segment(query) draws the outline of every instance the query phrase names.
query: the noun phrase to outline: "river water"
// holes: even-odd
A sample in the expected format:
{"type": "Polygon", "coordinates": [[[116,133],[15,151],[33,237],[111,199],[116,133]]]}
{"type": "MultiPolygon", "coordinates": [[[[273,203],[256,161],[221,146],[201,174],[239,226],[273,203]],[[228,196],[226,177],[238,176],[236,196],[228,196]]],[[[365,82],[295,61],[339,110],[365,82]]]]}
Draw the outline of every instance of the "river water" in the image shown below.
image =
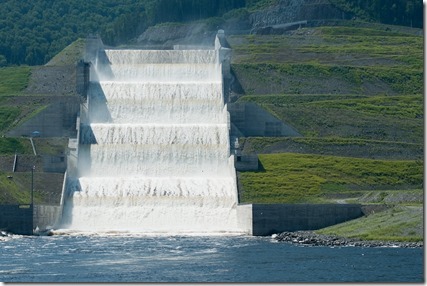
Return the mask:
{"type": "Polygon", "coordinates": [[[282,242],[277,242],[269,237],[229,236],[153,236],[129,234],[114,234],[104,235],[75,234],[71,235],[37,236],[14,236],[0,242],[0,281],[7,282],[259,282],[386,282],[424,282],[423,248],[402,248],[318,247],[298,246],[282,242]]]}

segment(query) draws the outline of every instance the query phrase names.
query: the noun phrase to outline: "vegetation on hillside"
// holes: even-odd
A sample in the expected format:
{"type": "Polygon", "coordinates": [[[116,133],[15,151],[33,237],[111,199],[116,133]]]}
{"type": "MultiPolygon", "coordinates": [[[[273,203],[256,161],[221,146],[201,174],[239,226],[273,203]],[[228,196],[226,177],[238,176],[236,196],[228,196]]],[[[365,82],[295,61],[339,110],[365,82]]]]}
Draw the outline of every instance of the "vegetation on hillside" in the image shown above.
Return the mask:
{"type": "Polygon", "coordinates": [[[321,234],[335,235],[343,237],[355,238],[369,240],[396,241],[423,241],[423,229],[419,227],[423,225],[423,208],[421,204],[417,206],[406,206],[402,205],[355,220],[350,221],[315,231],[321,234]]]}
{"type": "Polygon", "coordinates": [[[418,32],[384,25],[363,25],[358,21],[348,21],[336,26],[297,29],[282,35],[263,35],[229,36],[228,40],[233,50],[232,68],[238,82],[232,97],[239,102],[254,102],[298,131],[303,137],[275,137],[239,138],[243,153],[258,153],[261,170],[239,172],[240,201],[250,203],[351,203],[388,205],[389,210],[318,231],[327,234],[368,239],[400,241],[421,241],[423,232],[423,213],[424,157],[423,39],[418,32]]]}
{"type": "Polygon", "coordinates": [[[305,154],[280,153],[278,154],[259,154],[259,160],[262,167],[262,171],[248,171],[240,173],[241,193],[241,201],[248,203],[320,203],[333,202],[334,195],[341,197],[346,194],[350,197],[357,195],[361,197],[367,191],[402,190],[423,189],[423,162],[416,160],[379,160],[345,157],[305,154]]]}
{"type": "MultiPolygon", "coordinates": [[[[335,26],[299,29],[284,36],[274,35],[229,36],[228,40],[233,50],[233,59],[232,68],[245,94],[237,96],[239,102],[255,102],[292,127],[305,137],[303,142],[297,142],[298,146],[309,153],[320,154],[332,154],[335,150],[339,155],[346,156],[384,158],[421,158],[423,153],[423,120],[424,116],[423,103],[423,45],[421,36],[394,29],[386,29],[379,24],[369,28],[344,26],[335,26]],[[374,154],[376,149],[379,155],[374,154]],[[360,155],[365,151],[366,155],[360,155]]],[[[245,145],[257,152],[296,151],[295,139],[268,144],[272,139],[263,141],[268,147],[264,148],[259,143],[260,139],[246,138],[245,145]]]]}
{"type": "Polygon", "coordinates": [[[31,67],[25,66],[19,66],[17,67],[8,67],[0,68],[0,96],[12,96],[17,94],[21,92],[25,88],[26,88],[28,84],[31,71],[31,67]]]}
{"type": "Polygon", "coordinates": [[[1,137],[0,140],[0,154],[3,155],[8,155],[17,153],[20,154],[30,154],[32,153],[32,149],[29,140],[25,138],[13,138],[1,137]]]}
{"type": "Polygon", "coordinates": [[[40,0],[26,1],[4,0],[0,6],[0,13],[3,17],[0,21],[0,66],[15,65],[38,65],[46,63],[55,55],[78,38],[83,38],[90,34],[99,34],[106,44],[114,45],[125,42],[137,36],[145,30],[148,26],[163,22],[195,20],[207,17],[219,16],[232,9],[241,7],[245,4],[243,0],[200,1],[186,0],[164,0],[160,1],[154,0],[109,0],[99,1],[69,0],[46,1],[40,0]]]}
{"type": "Polygon", "coordinates": [[[343,10],[351,13],[366,20],[369,19],[377,19],[381,22],[386,24],[403,25],[414,27],[423,27],[423,1],[409,0],[334,0],[329,0],[343,10]]]}
{"type": "MultiPolygon", "coordinates": [[[[106,44],[113,45],[122,44],[139,35],[149,27],[159,23],[192,21],[209,18],[222,17],[226,12],[237,9],[227,17],[234,17],[276,4],[278,0],[221,0],[217,1],[205,0],[105,0],[101,1],[67,0],[45,1],[41,0],[27,1],[4,0],[0,6],[0,13],[3,17],[0,21],[0,66],[17,65],[38,65],[46,63],[55,55],[72,42],[79,38],[83,38],[90,34],[99,34],[106,44]]],[[[391,1],[379,0],[373,1],[333,0],[332,2],[339,8],[364,19],[393,24],[422,27],[422,2],[397,0],[391,1]]]]}
{"type": "Polygon", "coordinates": [[[341,98],[324,100],[320,95],[316,101],[316,96],[280,95],[273,96],[257,96],[243,97],[242,100],[256,102],[285,122],[297,129],[303,135],[309,137],[335,137],[374,140],[382,140],[385,144],[389,142],[402,142],[422,144],[423,140],[423,97],[419,95],[397,96],[384,96],[360,97],[345,99],[341,98]]]}
{"type": "Polygon", "coordinates": [[[246,94],[296,93],[301,94],[360,94],[364,95],[384,93],[389,94],[422,94],[423,88],[423,40],[421,36],[393,31],[387,31],[377,28],[358,28],[342,26],[320,27],[313,29],[300,29],[286,36],[270,35],[263,35],[229,36],[228,40],[233,50],[233,59],[232,68],[244,89],[246,94]]]}
{"type": "Polygon", "coordinates": [[[37,168],[32,177],[31,172],[8,172],[0,171],[0,204],[6,204],[10,203],[15,204],[29,204],[31,200],[31,186],[33,181],[34,193],[34,202],[37,204],[56,204],[59,202],[61,194],[61,188],[63,180],[63,174],[55,173],[46,173],[40,172],[37,168]],[[45,183],[49,181],[49,185],[45,183]]]}
{"type": "Polygon", "coordinates": [[[80,60],[84,58],[84,52],[85,40],[81,38],[79,38],[66,47],[60,52],[53,57],[46,65],[49,66],[57,66],[74,65],[80,60]]]}
{"type": "Polygon", "coordinates": [[[392,142],[386,142],[379,140],[374,140],[351,138],[342,138],[334,136],[330,137],[262,137],[240,138],[239,143],[243,148],[243,154],[249,154],[254,153],[261,154],[290,152],[295,153],[307,154],[330,155],[376,159],[388,159],[392,158],[398,160],[404,159],[413,160],[422,160],[424,156],[423,151],[424,144],[420,143],[392,142]]]}

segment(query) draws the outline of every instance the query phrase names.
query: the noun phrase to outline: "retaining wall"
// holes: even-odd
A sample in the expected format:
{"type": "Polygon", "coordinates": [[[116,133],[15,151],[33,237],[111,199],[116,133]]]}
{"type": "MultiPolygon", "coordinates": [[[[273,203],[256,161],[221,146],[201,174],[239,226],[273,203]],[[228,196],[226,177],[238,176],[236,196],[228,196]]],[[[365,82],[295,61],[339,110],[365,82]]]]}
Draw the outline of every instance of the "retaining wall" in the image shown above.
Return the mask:
{"type": "Polygon", "coordinates": [[[0,205],[0,229],[11,233],[25,235],[31,235],[33,232],[33,209],[31,205],[23,205],[16,204],[12,205],[0,205]]]}
{"type": "Polygon", "coordinates": [[[252,221],[251,229],[248,233],[255,236],[265,236],[286,231],[311,230],[315,230],[347,221],[358,218],[364,215],[361,205],[357,204],[249,204],[247,205],[239,205],[240,210],[239,215],[241,216],[239,219],[244,226],[248,221],[252,221]]]}
{"type": "Polygon", "coordinates": [[[287,125],[256,104],[254,103],[228,103],[227,106],[229,112],[232,125],[231,136],[241,137],[241,135],[246,137],[255,136],[279,137],[282,136],[301,136],[292,126],[287,125]]]}
{"type": "Polygon", "coordinates": [[[40,231],[41,230],[44,230],[52,228],[59,223],[62,216],[62,207],[60,206],[48,205],[35,205],[34,208],[34,223],[33,221],[34,228],[38,227],[40,231]]]}

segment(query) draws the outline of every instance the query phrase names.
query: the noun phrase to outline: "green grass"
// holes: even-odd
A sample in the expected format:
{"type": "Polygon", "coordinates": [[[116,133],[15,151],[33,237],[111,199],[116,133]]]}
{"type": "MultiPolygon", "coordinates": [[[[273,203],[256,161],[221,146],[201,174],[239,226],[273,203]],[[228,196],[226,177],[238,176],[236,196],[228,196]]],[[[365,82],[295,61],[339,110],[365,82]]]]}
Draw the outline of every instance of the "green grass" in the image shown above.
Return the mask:
{"type": "Polygon", "coordinates": [[[424,100],[422,95],[401,95],[393,96],[379,95],[370,97],[356,94],[340,94],[336,95],[328,94],[278,94],[270,95],[249,95],[239,98],[238,102],[253,102],[262,105],[287,106],[299,105],[327,108],[343,109],[362,112],[366,114],[379,115],[388,115],[393,117],[410,119],[417,118],[422,118],[424,114],[423,108],[424,100]]]}
{"type": "Polygon", "coordinates": [[[25,66],[20,66],[16,67],[8,67],[0,68],[0,96],[8,95],[6,96],[14,95],[18,95],[22,90],[26,88],[28,84],[31,71],[31,67],[25,66]]]}
{"type": "Polygon", "coordinates": [[[423,88],[423,70],[405,67],[373,66],[366,66],[360,67],[356,66],[334,65],[330,65],[315,63],[243,63],[241,64],[233,64],[232,69],[239,79],[247,94],[267,94],[274,90],[280,93],[301,93],[306,94],[323,88],[326,93],[343,93],[328,86],[332,80],[341,85],[345,85],[337,88],[345,88],[344,93],[371,94],[371,84],[388,86],[388,93],[393,94],[405,93],[406,94],[422,94],[423,88]]]}
{"type": "MultiPolygon", "coordinates": [[[[26,204],[30,203],[31,199],[31,183],[32,181],[31,176],[31,172],[0,172],[0,204],[26,204]]],[[[44,194],[43,190],[49,188],[43,185],[47,183],[46,176],[41,173],[35,172],[33,181],[34,183],[34,202],[37,204],[41,204],[45,203],[47,199],[44,194]]],[[[59,190],[54,190],[57,192],[59,190]]],[[[57,174],[54,175],[57,177],[57,174]]]]}
{"type": "Polygon", "coordinates": [[[370,240],[397,241],[423,241],[423,209],[422,204],[418,206],[397,206],[385,211],[373,214],[365,217],[315,231],[321,234],[336,235],[344,237],[355,238],[370,240]]]}
{"type": "Polygon", "coordinates": [[[19,107],[5,105],[0,107],[0,132],[4,133],[16,126],[30,119],[38,114],[44,110],[48,105],[41,105],[38,103],[34,103],[30,105],[27,104],[19,107]]]}
{"type": "Polygon", "coordinates": [[[0,106],[0,130],[5,130],[11,126],[15,121],[18,116],[19,116],[21,112],[19,108],[17,107],[4,106],[0,106]]]}
{"type": "MultiPolygon", "coordinates": [[[[424,134],[423,37],[416,34],[418,31],[380,24],[343,21],[342,26],[322,27],[299,29],[286,35],[238,35],[227,37],[233,52],[232,69],[244,93],[236,96],[239,102],[254,102],[302,134],[304,138],[239,138],[244,153],[260,152],[259,158],[264,170],[256,172],[239,172],[240,197],[242,202],[263,203],[334,203],[339,202],[394,204],[418,204],[422,202],[424,134]]],[[[352,229],[345,229],[338,234],[342,236],[353,235],[368,239],[399,240],[420,240],[422,225],[421,215],[414,218],[401,211],[377,221],[377,215],[368,218],[352,229]],[[397,220],[398,214],[407,219],[397,220]],[[358,228],[367,230],[356,234],[358,228]]]]}
{"type": "Polygon", "coordinates": [[[412,34],[387,31],[383,29],[362,28],[339,26],[327,27],[306,28],[298,30],[301,32],[286,36],[276,35],[260,35],[230,36],[228,40],[233,49],[233,63],[297,63],[313,61],[327,65],[361,65],[358,61],[370,59],[375,60],[381,59],[388,60],[387,65],[399,66],[409,64],[422,70],[423,56],[423,38],[412,34]],[[303,34],[306,30],[310,35],[303,34]]]}
{"type": "Polygon", "coordinates": [[[363,98],[367,98],[368,96],[356,94],[265,94],[261,95],[246,95],[238,99],[238,102],[253,102],[262,105],[262,104],[283,105],[294,105],[296,104],[314,102],[328,100],[338,100],[342,99],[363,98]]]}
{"type": "Polygon", "coordinates": [[[312,154],[332,155],[339,156],[379,159],[387,159],[391,158],[398,159],[422,160],[424,155],[423,152],[424,146],[422,143],[418,144],[412,143],[385,141],[360,139],[352,138],[328,137],[317,138],[315,137],[252,137],[248,138],[239,138],[240,145],[243,146],[243,153],[248,154],[252,153],[263,154],[285,152],[312,154]]]}
{"type": "Polygon", "coordinates": [[[0,190],[2,190],[0,194],[0,203],[4,204],[5,203],[30,203],[30,190],[29,186],[31,185],[31,173],[18,173],[4,172],[0,172],[0,190]]]}
{"type": "Polygon", "coordinates": [[[391,190],[383,191],[385,190],[377,191],[365,191],[360,195],[356,198],[347,200],[348,201],[353,203],[370,204],[382,204],[393,205],[397,204],[404,205],[418,205],[423,203],[424,197],[424,193],[422,189],[416,189],[414,190],[409,190],[401,191],[391,190]]]}
{"type": "Polygon", "coordinates": [[[372,25],[372,28],[340,26],[308,28],[300,29],[290,35],[259,35],[229,36],[228,40],[233,51],[232,68],[244,90],[246,94],[297,93],[303,94],[354,93],[364,95],[384,93],[395,94],[423,94],[423,38],[415,34],[392,31],[387,31],[388,26],[372,25]]]}
{"type": "Polygon", "coordinates": [[[265,171],[251,172],[240,172],[240,182],[242,186],[241,195],[241,201],[251,203],[315,203],[328,202],[328,194],[339,192],[343,193],[358,190],[415,188],[421,188],[423,183],[423,165],[421,161],[411,160],[402,161],[392,160],[377,160],[343,157],[285,153],[278,154],[259,154],[259,159],[265,171]]]}
{"type": "Polygon", "coordinates": [[[16,151],[19,154],[32,154],[32,148],[30,143],[28,139],[26,138],[13,138],[1,137],[0,140],[0,154],[2,155],[6,155],[15,154],[16,151]]]}
{"type": "Polygon", "coordinates": [[[51,59],[46,65],[53,66],[71,65],[76,64],[79,60],[83,58],[85,40],[81,38],[79,38],[65,48],[51,59]]]}
{"type": "Polygon", "coordinates": [[[423,96],[377,96],[375,97],[359,99],[361,98],[354,99],[332,100],[327,100],[320,102],[312,103],[319,107],[351,110],[361,112],[365,114],[380,115],[393,116],[391,117],[406,119],[423,118],[423,96]]]}
{"type": "Polygon", "coordinates": [[[284,122],[292,126],[300,133],[307,137],[340,137],[348,139],[358,139],[423,144],[423,119],[424,115],[422,95],[410,95],[388,96],[381,95],[368,97],[353,95],[284,95],[260,95],[244,96],[240,98],[238,102],[255,102],[284,122]]]}
{"type": "Polygon", "coordinates": [[[67,148],[68,144],[68,138],[64,137],[59,137],[55,138],[49,137],[51,138],[34,138],[33,140],[36,147],[37,151],[39,154],[48,155],[62,155],[67,148]]]}

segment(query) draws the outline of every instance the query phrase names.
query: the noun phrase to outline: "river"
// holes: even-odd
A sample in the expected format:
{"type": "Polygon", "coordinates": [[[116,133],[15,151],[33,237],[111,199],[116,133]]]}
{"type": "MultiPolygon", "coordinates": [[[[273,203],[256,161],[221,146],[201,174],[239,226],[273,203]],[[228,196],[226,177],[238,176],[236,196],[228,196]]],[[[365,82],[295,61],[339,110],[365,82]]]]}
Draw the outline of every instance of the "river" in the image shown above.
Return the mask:
{"type": "Polygon", "coordinates": [[[424,282],[423,248],[306,247],[276,241],[269,237],[229,236],[155,236],[128,234],[81,234],[63,235],[49,236],[11,236],[0,242],[0,281],[5,282],[259,282],[282,282],[286,283],[299,282],[385,282],[424,282]]]}

